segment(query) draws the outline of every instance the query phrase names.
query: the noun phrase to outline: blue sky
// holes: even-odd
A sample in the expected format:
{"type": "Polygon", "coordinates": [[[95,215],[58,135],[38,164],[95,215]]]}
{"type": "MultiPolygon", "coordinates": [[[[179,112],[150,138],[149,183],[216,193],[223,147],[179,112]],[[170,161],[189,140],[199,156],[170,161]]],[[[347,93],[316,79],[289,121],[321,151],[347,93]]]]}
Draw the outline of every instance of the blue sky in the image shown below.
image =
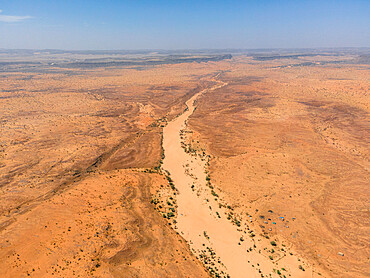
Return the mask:
{"type": "Polygon", "coordinates": [[[129,1],[107,0],[59,0],[0,0],[0,48],[69,49],[144,49],[229,48],[298,48],[321,47],[370,47],[370,0],[305,1],[263,0],[244,1],[224,0],[203,1],[159,0],[133,0],[129,1]]]}

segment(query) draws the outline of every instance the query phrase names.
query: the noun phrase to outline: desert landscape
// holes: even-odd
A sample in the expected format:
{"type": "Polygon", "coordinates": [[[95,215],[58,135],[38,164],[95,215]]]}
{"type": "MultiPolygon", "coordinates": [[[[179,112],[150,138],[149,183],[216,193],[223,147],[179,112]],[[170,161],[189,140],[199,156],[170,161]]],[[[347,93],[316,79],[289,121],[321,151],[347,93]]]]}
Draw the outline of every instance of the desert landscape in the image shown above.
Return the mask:
{"type": "Polygon", "coordinates": [[[369,211],[370,103],[369,48],[344,48],[346,49],[188,51],[100,51],[0,50],[0,277],[357,277],[369,277],[369,243],[370,238],[369,211]]]}

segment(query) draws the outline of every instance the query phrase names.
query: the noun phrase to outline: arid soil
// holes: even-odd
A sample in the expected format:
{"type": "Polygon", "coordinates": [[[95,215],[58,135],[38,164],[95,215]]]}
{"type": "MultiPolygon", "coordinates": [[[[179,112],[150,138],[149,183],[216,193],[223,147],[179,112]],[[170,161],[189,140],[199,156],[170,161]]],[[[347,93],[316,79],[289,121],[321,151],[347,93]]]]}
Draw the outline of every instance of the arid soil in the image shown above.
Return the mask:
{"type": "MultiPolygon", "coordinates": [[[[211,155],[209,169],[211,182],[216,193],[220,194],[244,220],[252,220],[252,226],[262,238],[266,236],[276,242],[279,250],[284,242],[291,244],[292,252],[309,260],[316,273],[330,277],[369,277],[369,269],[369,156],[370,123],[369,119],[370,89],[369,68],[365,65],[339,65],[288,67],[280,66],[293,64],[291,60],[260,62],[250,59],[241,58],[234,61],[233,69],[223,74],[220,80],[227,82],[227,86],[199,98],[197,109],[190,118],[189,125],[193,133],[188,141],[192,149],[211,155]]],[[[270,253],[274,260],[278,260],[288,252],[270,253]]]]}
{"type": "Polygon", "coordinates": [[[2,277],[207,277],[212,276],[255,277],[369,277],[369,159],[369,65],[335,62],[354,58],[345,56],[315,56],[274,59],[253,58],[241,55],[228,60],[119,68],[58,68],[46,70],[3,70],[0,75],[0,272],[2,277]],[[193,227],[190,215],[202,216],[193,227]],[[236,257],[231,246],[223,252],[229,242],[235,243],[236,257]],[[174,143],[166,144],[166,138],[172,138],[174,143]],[[233,257],[238,268],[230,266],[233,257]],[[201,232],[203,218],[206,229],[201,232]]]}
{"type": "Polygon", "coordinates": [[[194,102],[204,94],[210,94],[215,90],[223,88],[227,83],[218,81],[216,85],[201,91],[186,102],[188,109],[178,117],[170,122],[164,129],[163,136],[164,159],[163,168],[173,182],[178,193],[176,197],[177,210],[175,228],[189,243],[192,250],[203,263],[213,277],[264,277],[278,274],[280,267],[286,276],[305,277],[314,271],[310,265],[304,265],[306,273],[301,270],[303,262],[295,255],[281,257],[278,262],[271,257],[261,253],[261,249],[265,250],[271,246],[277,245],[273,242],[256,243],[253,237],[255,236],[249,225],[234,217],[228,206],[219,201],[218,194],[214,192],[207,173],[207,165],[210,161],[203,153],[198,155],[188,150],[184,141],[187,121],[195,109],[194,102]]]}
{"type": "Polygon", "coordinates": [[[207,272],[191,253],[185,241],[174,232],[162,216],[153,209],[152,196],[162,186],[168,187],[168,181],[158,174],[142,172],[158,166],[162,155],[161,140],[161,122],[163,117],[171,118],[184,110],[186,101],[204,85],[197,75],[204,74],[207,64],[160,66],[139,71],[132,69],[86,71],[83,75],[67,68],[64,73],[3,73],[1,79],[0,113],[1,117],[0,189],[1,199],[0,266],[2,277],[47,276],[70,277],[74,275],[79,276],[124,277],[197,277],[207,276],[207,272]]]}

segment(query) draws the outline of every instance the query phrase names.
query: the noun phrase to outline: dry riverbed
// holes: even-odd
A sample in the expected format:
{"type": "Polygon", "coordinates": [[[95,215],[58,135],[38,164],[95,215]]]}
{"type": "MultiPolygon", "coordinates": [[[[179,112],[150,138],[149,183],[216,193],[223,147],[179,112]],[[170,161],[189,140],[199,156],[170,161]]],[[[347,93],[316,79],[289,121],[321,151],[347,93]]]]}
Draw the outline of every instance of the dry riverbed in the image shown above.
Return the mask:
{"type": "Polygon", "coordinates": [[[277,251],[277,243],[272,240],[259,240],[253,232],[246,221],[233,212],[232,208],[223,202],[222,193],[216,192],[211,184],[207,169],[209,156],[204,152],[199,154],[186,147],[186,133],[192,132],[187,129],[187,121],[195,109],[195,101],[204,94],[209,93],[226,85],[224,82],[218,82],[215,86],[201,91],[186,102],[187,108],[183,114],[168,123],[163,132],[163,143],[164,153],[163,168],[169,177],[170,183],[174,184],[177,194],[175,194],[177,218],[170,224],[186,239],[195,255],[202,261],[212,276],[219,277],[260,277],[279,276],[308,277],[312,275],[313,271],[310,267],[291,253],[282,252],[286,246],[277,251]],[[278,259],[269,255],[276,252],[280,254],[278,259]]]}

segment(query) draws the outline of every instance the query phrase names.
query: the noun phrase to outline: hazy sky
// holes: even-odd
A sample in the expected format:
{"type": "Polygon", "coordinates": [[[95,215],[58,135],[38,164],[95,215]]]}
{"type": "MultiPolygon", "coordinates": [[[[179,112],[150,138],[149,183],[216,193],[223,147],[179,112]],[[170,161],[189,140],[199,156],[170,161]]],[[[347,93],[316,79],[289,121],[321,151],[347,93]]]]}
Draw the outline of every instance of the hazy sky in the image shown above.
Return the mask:
{"type": "Polygon", "coordinates": [[[0,0],[0,48],[107,49],[166,49],[205,48],[289,48],[324,47],[370,47],[370,0],[305,1],[263,0],[245,1],[223,0],[204,1],[158,0],[134,0],[128,1],[120,0],[58,0],[0,0]]]}

